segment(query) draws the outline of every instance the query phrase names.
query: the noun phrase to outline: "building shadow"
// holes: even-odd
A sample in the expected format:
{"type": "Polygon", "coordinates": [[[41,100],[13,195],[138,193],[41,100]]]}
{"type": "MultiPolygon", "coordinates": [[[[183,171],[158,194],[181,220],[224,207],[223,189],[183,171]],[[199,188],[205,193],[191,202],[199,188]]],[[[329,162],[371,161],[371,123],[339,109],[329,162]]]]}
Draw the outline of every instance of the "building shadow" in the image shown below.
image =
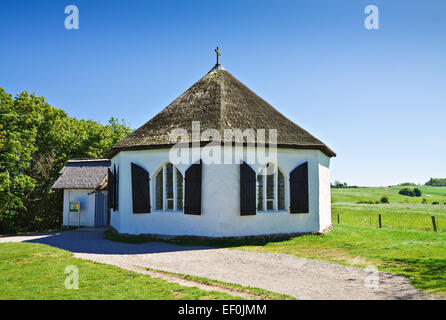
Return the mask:
{"type": "Polygon", "coordinates": [[[183,251],[214,249],[210,247],[200,246],[178,245],[161,241],[141,243],[137,244],[112,241],[104,238],[104,229],[94,229],[86,230],[78,229],[80,230],[69,231],[40,235],[32,239],[23,241],[23,242],[44,244],[72,252],[77,253],[106,254],[108,255],[113,254],[119,255],[140,254],[161,253],[183,251]]]}

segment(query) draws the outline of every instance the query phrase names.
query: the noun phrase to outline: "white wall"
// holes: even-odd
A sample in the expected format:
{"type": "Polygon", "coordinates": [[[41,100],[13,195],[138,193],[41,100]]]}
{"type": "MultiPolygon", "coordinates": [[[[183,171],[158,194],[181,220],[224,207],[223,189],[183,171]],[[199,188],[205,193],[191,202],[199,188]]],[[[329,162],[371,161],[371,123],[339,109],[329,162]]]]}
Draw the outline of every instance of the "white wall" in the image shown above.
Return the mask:
{"type": "Polygon", "coordinates": [[[64,189],[63,216],[63,225],[68,227],[68,222],[70,226],[78,226],[80,218],[80,225],[94,227],[95,223],[95,194],[88,194],[95,190],[85,189],[64,189]],[[77,213],[69,212],[69,203],[75,201],[80,202],[80,215],[77,213]]]}
{"type": "MultiPolygon", "coordinates": [[[[331,221],[329,173],[329,158],[317,150],[278,149],[277,163],[285,174],[286,186],[286,208],[289,208],[288,181],[288,175],[296,167],[308,160],[309,165],[309,214],[291,214],[287,211],[279,212],[260,212],[253,216],[240,216],[239,173],[239,164],[203,164],[202,189],[202,216],[186,215],[182,212],[160,212],[154,211],[155,205],[155,181],[153,174],[164,163],[169,161],[169,149],[158,150],[129,151],[121,152],[112,159],[112,167],[115,163],[119,174],[119,203],[118,212],[111,211],[111,225],[121,233],[136,234],[191,235],[217,237],[228,236],[240,236],[285,233],[308,232],[317,232],[323,230],[327,224],[331,221]],[[152,214],[132,214],[131,177],[130,162],[136,163],[150,172],[152,214]]],[[[176,166],[184,176],[189,165],[180,164],[176,166]]],[[[261,170],[261,165],[251,165],[256,172],[261,170]]]]}
{"type": "Polygon", "coordinates": [[[319,154],[320,161],[319,162],[319,216],[320,232],[326,228],[331,225],[331,200],[330,177],[330,171],[329,167],[330,163],[330,158],[321,152],[319,154]]]}

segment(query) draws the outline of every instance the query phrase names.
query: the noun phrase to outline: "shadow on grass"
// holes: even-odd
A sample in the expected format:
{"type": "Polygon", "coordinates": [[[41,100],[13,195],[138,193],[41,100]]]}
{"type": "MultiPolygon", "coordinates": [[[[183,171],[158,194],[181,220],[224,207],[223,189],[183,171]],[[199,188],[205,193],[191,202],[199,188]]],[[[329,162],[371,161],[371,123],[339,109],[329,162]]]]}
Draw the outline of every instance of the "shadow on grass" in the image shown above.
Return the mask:
{"type": "Polygon", "coordinates": [[[446,259],[394,259],[386,260],[385,268],[392,272],[394,272],[411,278],[411,284],[418,288],[430,293],[446,295],[445,285],[446,281],[446,259]]]}
{"type": "Polygon", "coordinates": [[[137,244],[151,242],[163,242],[183,246],[200,246],[222,248],[248,246],[264,246],[270,243],[286,241],[298,237],[306,234],[298,235],[282,235],[262,236],[258,236],[218,238],[210,238],[186,236],[164,237],[148,235],[122,235],[118,233],[113,229],[110,228],[104,232],[104,237],[109,240],[119,242],[137,244]]]}

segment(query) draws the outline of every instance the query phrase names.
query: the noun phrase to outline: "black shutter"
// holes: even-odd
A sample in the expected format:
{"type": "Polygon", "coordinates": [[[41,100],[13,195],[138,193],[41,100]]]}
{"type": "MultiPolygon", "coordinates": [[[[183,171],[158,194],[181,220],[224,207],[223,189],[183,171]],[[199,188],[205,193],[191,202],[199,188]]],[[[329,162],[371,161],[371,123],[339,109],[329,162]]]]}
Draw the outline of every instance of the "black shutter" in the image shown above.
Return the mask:
{"type": "Polygon", "coordinates": [[[309,213],[308,184],[308,162],[306,162],[299,166],[292,171],[290,175],[290,213],[309,213]]]}
{"type": "Polygon", "coordinates": [[[114,199],[114,178],[112,173],[110,169],[108,169],[108,182],[107,205],[109,210],[112,209],[113,209],[114,199]]]}
{"type": "Polygon", "coordinates": [[[201,202],[202,168],[202,164],[201,160],[197,163],[193,164],[186,170],[185,175],[185,200],[184,213],[187,214],[197,215],[201,215],[201,202]]]}
{"type": "Polygon", "coordinates": [[[244,161],[240,166],[240,213],[242,216],[251,215],[256,215],[256,174],[254,170],[247,164],[244,161]]]}
{"type": "Polygon", "coordinates": [[[149,173],[143,168],[131,162],[132,191],[132,195],[133,213],[150,213],[150,204],[149,173]]]}
{"type": "Polygon", "coordinates": [[[117,174],[116,165],[114,165],[113,174],[114,179],[113,190],[113,210],[116,211],[118,210],[118,187],[119,179],[117,174]]]}

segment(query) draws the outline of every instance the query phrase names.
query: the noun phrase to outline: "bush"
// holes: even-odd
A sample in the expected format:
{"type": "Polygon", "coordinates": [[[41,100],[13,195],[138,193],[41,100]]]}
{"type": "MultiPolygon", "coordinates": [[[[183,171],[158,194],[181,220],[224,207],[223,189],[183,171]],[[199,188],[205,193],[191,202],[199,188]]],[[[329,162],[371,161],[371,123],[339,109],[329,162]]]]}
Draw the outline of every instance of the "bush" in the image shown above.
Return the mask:
{"type": "Polygon", "coordinates": [[[404,188],[399,191],[399,194],[407,196],[411,196],[411,197],[415,196],[415,193],[412,189],[408,188],[404,188]]]}
{"type": "Polygon", "coordinates": [[[384,195],[383,195],[380,200],[381,203],[389,203],[389,199],[388,196],[384,195]]]}
{"type": "Polygon", "coordinates": [[[435,201],[436,202],[432,202],[433,205],[439,205],[439,202],[435,201]]]}
{"type": "Polygon", "coordinates": [[[415,189],[413,190],[416,197],[420,197],[422,194],[421,190],[417,188],[413,188],[415,189]]]}
{"type": "Polygon", "coordinates": [[[421,203],[424,204],[428,203],[427,202],[426,198],[423,198],[421,203]]]}
{"type": "Polygon", "coordinates": [[[410,189],[412,188],[404,188],[399,191],[399,194],[412,197],[420,197],[422,194],[421,190],[418,188],[410,189]]]}

